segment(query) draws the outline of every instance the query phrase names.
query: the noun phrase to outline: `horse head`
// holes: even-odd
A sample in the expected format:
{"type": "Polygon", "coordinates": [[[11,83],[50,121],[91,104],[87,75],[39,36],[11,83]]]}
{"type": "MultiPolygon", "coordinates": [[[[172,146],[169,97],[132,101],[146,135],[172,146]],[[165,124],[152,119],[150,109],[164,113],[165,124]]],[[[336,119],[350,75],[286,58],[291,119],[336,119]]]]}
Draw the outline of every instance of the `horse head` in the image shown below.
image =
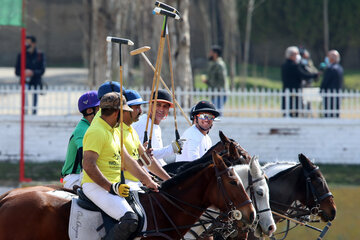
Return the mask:
{"type": "Polygon", "coordinates": [[[258,224],[255,230],[255,237],[261,237],[263,233],[268,236],[272,236],[272,233],[276,231],[276,225],[271,212],[269,198],[269,188],[267,182],[267,178],[262,170],[258,160],[258,157],[254,156],[250,161],[249,166],[250,167],[248,180],[249,184],[247,188],[249,189],[251,197],[257,213],[258,217],[258,224]]]}
{"type": "Polygon", "coordinates": [[[319,210],[319,215],[324,222],[325,222],[334,220],[336,213],[336,206],[326,181],[324,177],[318,167],[311,162],[305,155],[299,153],[299,160],[303,168],[306,182],[306,187],[307,195],[305,199],[305,204],[313,211],[319,210]]]}
{"type": "Polygon", "coordinates": [[[235,172],[233,168],[228,168],[224,162],[221,156],[214,151],[212,154],[213,161],[215,166],[215,172],[217,184],[219,185],[218,188],[214,188],[211,194],[213,203],[214,206],[218,208],[222,212],[227,211],[230,220],[241,220],[243,223],[238,222],[238,227],[242,227],[244,223],[250,225],[254,222],[256,213],[251,201],[244,188],[241,180],[235,172]]]}

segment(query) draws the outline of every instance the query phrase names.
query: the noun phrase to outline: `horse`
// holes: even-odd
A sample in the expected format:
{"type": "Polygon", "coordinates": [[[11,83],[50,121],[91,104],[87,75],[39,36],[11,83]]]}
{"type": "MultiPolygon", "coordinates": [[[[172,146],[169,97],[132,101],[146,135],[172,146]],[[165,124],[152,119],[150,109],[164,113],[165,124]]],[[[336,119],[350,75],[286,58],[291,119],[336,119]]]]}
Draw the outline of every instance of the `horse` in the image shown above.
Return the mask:
{"type": "MultiPolygon", "coordinates": [[[[255,234],[256,236],[260,237],[264,235],[271,236],[274,231],[276,231],[276,226],[271,212],[269,200],[269,190],[266,177],[262,170],[257,157],[253,157],[250,161],[249,165],[236,165],[232,167],[239,176],[243,183],[244,187],[247,191],[248,195],[250,196],[257,213],[257,221],[254,226],[255,234]]],[[[192,228],[185,236],[186,239],[190,239],[194,238],[197,239],[204,236],[209,236],[214,233],[202,226],[197,226],[192,228]]],[[[238,231],[230,235],[232,239],[246,239],[247,235],[246,232],[238,231]]],[[[216,233],[217,235],[221,235],[222,239],[227,234],[223,234],[216,233]]],[[[209,216],[199,218],[203,220],[210,217],[209,216]]],[[[210,224],[205,225],[208,227],[210,224]]]]}
{"type": "MultiPolygon", "coordinates": [[[[297,218],[300,220],[307,220],[307,217],[311,215],[318,215],[323,222],[333,221],[336,215],[336,206],[325,179],[319,168],[315,165],[303,154],[299,154],[298,157],[300,163],[297,164],[293,162],[284,162],[268,163],[262,168],[269,178],[270,200],[271,209],[292,218],[297,218]],[[295,206],[293,205],[300,202],[300,206],[295,206]]],[[[274,216],[276,223],[280,221],[282,217],[274,216]]],[[[256,239],[252,236],[249,236],[249,239],[256,239]]]]}
{"type": "MultiPolygon", "coordinates": [[[[203,212],[210,206],[214,206],[220,210],[220,214],[224,219],[241,227],[245,224],[252,224],[255,218],[255,210],[239,179],[233,169],[227,167],[221,157],[215,151],[212,155],[214,163],[209,165],[201,165],[192,168],[162,183],[159,192],[150,192],[146,194],[139,194],[140,201],[146,213],[147,219],[147,229],[138,236],[142,239],[182,239],[183,236],[198,219],[203,212]],[[237,221],[241,215],[241,221],[237,221]],[[155,202],[159,204],[151,204],[155,202]]],[[[68,225],[71,201],[48,193],[55,188],[43,186],[11,190],[0,197],[0,239],[6,239],[28,240],[35,239],[39,240],[46,239],[68,239],[68,225]]]]}

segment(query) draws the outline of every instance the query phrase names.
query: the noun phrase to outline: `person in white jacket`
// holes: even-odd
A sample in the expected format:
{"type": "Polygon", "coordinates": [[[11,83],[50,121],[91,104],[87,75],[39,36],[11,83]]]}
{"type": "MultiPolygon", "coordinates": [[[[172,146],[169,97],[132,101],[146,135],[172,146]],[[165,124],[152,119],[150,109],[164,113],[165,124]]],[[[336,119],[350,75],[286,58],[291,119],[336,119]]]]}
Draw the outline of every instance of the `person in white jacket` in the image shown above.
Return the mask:
{"type": "MultiPolygon", "coordinates": [[[[168,115],[170,108],[174,107],[171,95],[165,90],[159,88],[155,116],[152,116],[152,112],[150,115],[147,133],[150,134],[151,121],[155,120],[154,121],[151,144],[152,150],[153,155],[160,163],[163,166],[167,164],[164,159],[181,152],[184,139],[175,140],[170,144],[164,147],[162,140],[162,134],[161,129],[159,125],[161,121],[165,119],[168,115]]],[[[147,114],[143,114],[137,122],[133,123],[133,127],[138,134],[140,141],[143,141],[145,128],[146,128],[147,114]]],[[[151,103],[149,109],[151,109],[151,103]]]]}
{"type": "Polygon", "coordinates": [[[208,134],[213,125],[214,119],[220,115],[213,104],[207,101],[201,101],[197,103],[192,111],[192,115],[194,124],[185,131],[181,137],[181,139],[186,139],[183,146],[182,153],[176,156],[176,162],[185,161],[193,161],[201,157],[212,147],[212,143],[211,139],[208,134]]]}

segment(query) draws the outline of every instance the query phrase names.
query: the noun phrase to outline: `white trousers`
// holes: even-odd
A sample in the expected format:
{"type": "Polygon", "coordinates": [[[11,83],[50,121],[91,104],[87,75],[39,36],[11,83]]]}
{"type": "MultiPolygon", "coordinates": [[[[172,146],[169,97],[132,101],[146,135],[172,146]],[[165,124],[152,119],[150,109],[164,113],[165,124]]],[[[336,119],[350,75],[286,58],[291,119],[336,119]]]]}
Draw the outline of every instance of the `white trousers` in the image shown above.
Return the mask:
{"type": "Polygon", "coordinates": [[[127,212],[134,212],[130,206],[124,198],[117,195],[110,194],[109,192],[95,183],[84,183],[82,186],[84,194],[95,204],[100,208],[107,214],[116,220],[119,221],[122,216],[127,212]]]}
{"type": "Polygon", "coordinates": [[[63,179],[63,186],[66,188],[73,189],[73,186],[76,185],[81,186],[81,175],[79,174],[70,174],[66,175],[63,179]]]}

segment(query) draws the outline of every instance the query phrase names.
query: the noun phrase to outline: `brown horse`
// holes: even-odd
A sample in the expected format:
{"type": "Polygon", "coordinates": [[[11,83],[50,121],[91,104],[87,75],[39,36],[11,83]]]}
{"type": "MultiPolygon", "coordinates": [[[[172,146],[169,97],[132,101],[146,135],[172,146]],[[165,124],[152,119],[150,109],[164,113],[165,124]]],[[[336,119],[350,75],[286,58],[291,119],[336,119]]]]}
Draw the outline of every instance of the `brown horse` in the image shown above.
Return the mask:
{"type": "MultiPolygon", "coordinates": [[[[221,157],[213,152],[214,164],[192,168],[163,183],[159,193],[151,192],[147,194],[140,194],[140,200],[146,212],[148,225],[146,239],[180,239],[198,219],[208,206],[213,206],[220,210],[220,214],[224,217],[231,216],[239,210],[242,216],[242,221],[237,221],[237,225],[250,224],[254,221],[255,214],[253,206],[240,181],[232,169],[227,168],[221,157]],[[150,199],[160,204],[155,204],[151,207],[150,199]],[[172,198],[171,202],[167,200],[165,196],[172,198]],[[177,203],[178,207],[174,207],[173,202],[177,203]],[[162,229],[168,230],[161,232],[162,229]]],[[[35,239],[39,240],[46,239],[68,239],[68,223],[70,211],[70,201],[47,193],[47,191],[51,191],[55,188],[41,186],[13,190],[0,197],[0,239],[7,240],[7,239],[28,240],[35,239]]],[[[236,222],[234,218],[226,219],[236,222]]]]}

